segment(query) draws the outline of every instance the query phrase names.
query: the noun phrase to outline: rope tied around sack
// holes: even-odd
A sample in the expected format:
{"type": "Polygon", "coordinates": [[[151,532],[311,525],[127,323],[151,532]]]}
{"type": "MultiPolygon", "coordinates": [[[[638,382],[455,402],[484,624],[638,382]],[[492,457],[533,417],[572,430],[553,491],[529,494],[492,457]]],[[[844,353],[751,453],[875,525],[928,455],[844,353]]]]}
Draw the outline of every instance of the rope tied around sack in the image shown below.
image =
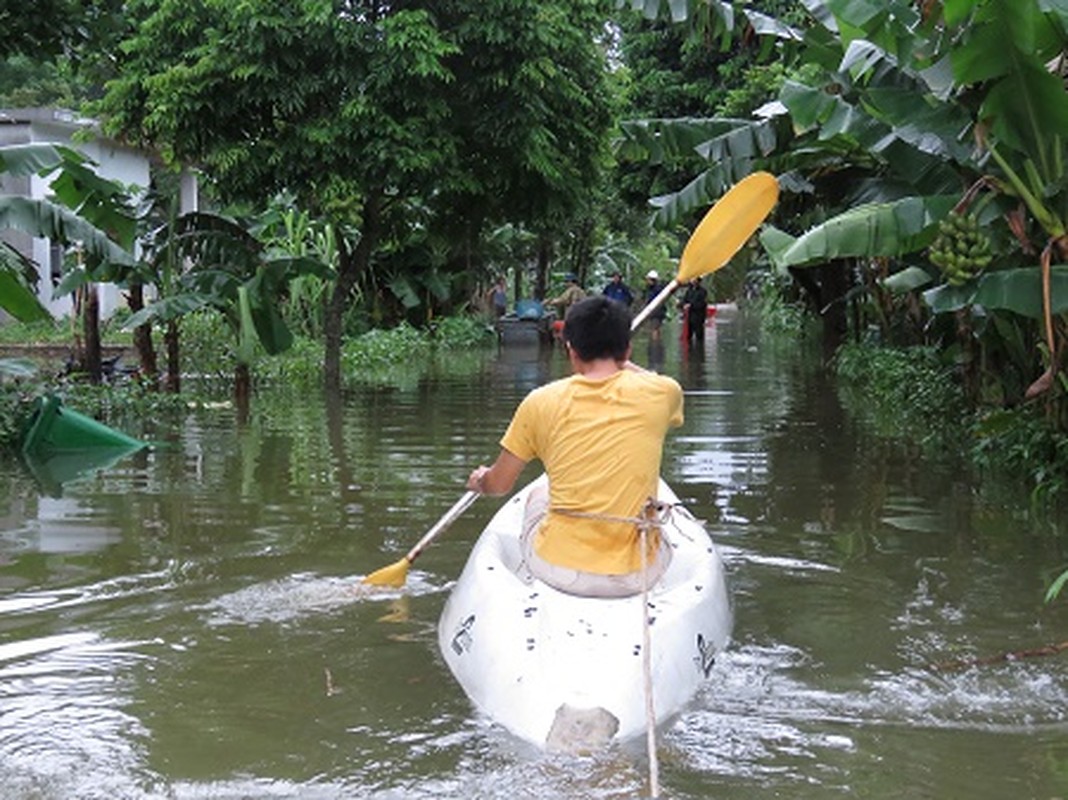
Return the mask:
{"type": "Polygon", "coordinates": [[[654,498],[648,498],[642,508],[640,517],[629,517],[599,513],[574,511],[567,509],[549,509],[555,513],[575,517],[636,525],[639,531],[640,567],[642,579],[642,664],[646,713],[647,755],[649,762],[650,798],[660,797],[659,774],[655,727],[656,719],[653,692],[651,653],[651,638],[648,596],[648,532],[655,528],[663,537],[663,528],[670,520],[674,508],[673,504],[659,501],[654,498]]]}
{"type": "Polygon", "coordinates": [[[660,501],[653,498],[648,498],[643,505],[640,516],[625,516],[608,514],[597,512],[585,512],[569,509],[550,508],[549,512],[573,517],[628,524],[633,524],[640,529],[648,530],[652,528],[662,529],[671,519],[675,504],[660,501]]]}

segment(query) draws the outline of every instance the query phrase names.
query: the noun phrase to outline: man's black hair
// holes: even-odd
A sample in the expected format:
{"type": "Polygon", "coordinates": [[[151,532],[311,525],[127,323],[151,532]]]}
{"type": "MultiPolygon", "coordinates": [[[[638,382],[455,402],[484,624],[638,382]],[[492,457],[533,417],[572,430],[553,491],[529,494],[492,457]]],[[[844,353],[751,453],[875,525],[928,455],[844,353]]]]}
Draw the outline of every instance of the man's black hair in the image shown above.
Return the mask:
{"type": "Polygon", "coordinates": [[[631,316],[629,310],[622,304],[601,295],[595,295],[582,300],[571,306],[566,315],[563,331],[563,338],[584,362],[604,358],[612,358],[619,361],[625,360],[630,340],[631,316]]]}

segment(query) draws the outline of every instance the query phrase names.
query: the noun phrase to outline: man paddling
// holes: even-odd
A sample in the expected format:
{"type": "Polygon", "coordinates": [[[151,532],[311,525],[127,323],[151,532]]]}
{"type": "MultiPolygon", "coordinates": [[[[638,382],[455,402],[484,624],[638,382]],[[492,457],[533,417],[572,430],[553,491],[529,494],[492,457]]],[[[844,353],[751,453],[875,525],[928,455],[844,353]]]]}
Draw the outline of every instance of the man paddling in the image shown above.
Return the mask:
{"type": "MultiPolygon", "coordinates": [[[[540,459],[550,479],[547,495],[530,494],[524,522],[523,549],[528,568],[535,577],[563,591],[586,596],[625,596],[641,592],[643,585],[640,524],[657,492],[665,433],[683,422],[683,394],[675,380],[649,372],[630,361],[630,313],[624,306],[603,296],[592,296],[570,307],[562,333],[574,375],[535,389],[521,403],[501,441],[501,451],[491,467],[479,465],[468,478],[468,489],[492,496],[509,493],[528,461],[540,459]]],[[[648,529],[646,582],[652,585],[667,566],[671,551],[654,527],[648,529]]]]}

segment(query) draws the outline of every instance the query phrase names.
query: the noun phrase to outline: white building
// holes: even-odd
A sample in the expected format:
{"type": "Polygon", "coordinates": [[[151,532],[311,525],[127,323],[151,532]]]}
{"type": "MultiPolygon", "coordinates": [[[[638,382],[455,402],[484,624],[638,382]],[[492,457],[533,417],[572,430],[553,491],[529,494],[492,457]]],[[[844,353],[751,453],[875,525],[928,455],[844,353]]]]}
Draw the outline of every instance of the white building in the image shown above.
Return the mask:
{"type": "MultiPolygon", "coordinates": [[[[82,152],[95,163],[95,171],[103,177],[117,181],[123,185],[147,188],[150,184],[150,159],[148,155],[102,136],[96,121],[80,117],[72,112],[53,108],[30,108],[26,109],[0,109],[0,145],[39,143],[62,144],[82,152]]],[[[64,252],[61,246],[45,238],[36,238],[15,229],[0,231],[0,237],[38,265],[40,278],[38,288],[41,301],[56,318],[71,314],[72,302],[70,294],[53,300],[52,291],[62,273],[64,252]]],[[[49,196],[49,179],[34,176],[0,176],[0,193],[43,199],[49,196]]],[[[101,317],[106,317],[125,303],[117,286],[106,284],[99,287],[101,317]]],[[[182,212],[197,209],[195,176],[183,175],[181,206],[182,212]]]]}

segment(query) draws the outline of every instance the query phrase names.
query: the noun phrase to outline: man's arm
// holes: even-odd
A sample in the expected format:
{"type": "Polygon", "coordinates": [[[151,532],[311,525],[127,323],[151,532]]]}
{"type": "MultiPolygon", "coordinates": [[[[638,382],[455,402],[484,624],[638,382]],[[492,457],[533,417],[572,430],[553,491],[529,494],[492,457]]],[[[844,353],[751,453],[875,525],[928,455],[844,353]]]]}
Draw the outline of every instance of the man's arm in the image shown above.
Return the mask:
{"type": "Polygon", "coordinates": [[[482,465],[473,470],[467,481],[467,488],[485,495],[496,496],[508,493],[512,488],[527,463],[506,449],[502,448],[494,464],[489,467],[482,465]]]}

